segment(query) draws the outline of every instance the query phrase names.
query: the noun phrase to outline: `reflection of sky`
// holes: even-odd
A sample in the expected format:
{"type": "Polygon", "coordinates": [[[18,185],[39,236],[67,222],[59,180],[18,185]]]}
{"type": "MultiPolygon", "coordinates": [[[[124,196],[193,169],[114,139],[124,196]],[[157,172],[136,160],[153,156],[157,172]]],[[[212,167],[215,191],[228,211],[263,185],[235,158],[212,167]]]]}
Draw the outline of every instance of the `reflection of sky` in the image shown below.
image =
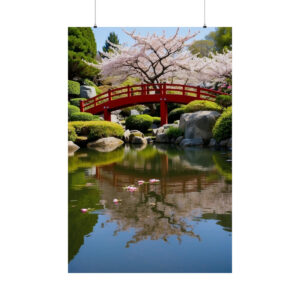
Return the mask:
{"type": "MultiPolygon", "coordinates": [[[[167,244],[162,240],[144,240],[128,248],[124,246],[134,233],[133,229],[127,231],[119,232],[116,238],[113,234],[117,227],[115,223],[106,223],[108,218],[103,215],[99,215],[98,223],[95,226],[93,231],[89,236],[85,237],[85,243],[80,249],[76,257],[69,263],[69,272],[231,272],[231,234],[223,230],[221,226],[216,225],[216,221],[212,220],[201,222],[201,226],[196,226],[196,233],[201,236],[202,241],[186,236],[182,236],[182,243],[178,242],[175,236],[169,237],[167,244]],[[105,223],[104,228],[101,228],[101,223],[105,223]]],[[[197,221],[190,224],[196,225],[197,221]]]]}
{"type": "MultiPolygon", "coordinates": [[[[104,45],[107,38],[110,32],[115,32],[117,35],[121,44],[125,43],[128,45],[132,45],[133,41],[130,37],[123,32],[122,28],[118,27],[101,27],[97,28],[92,28],[94,33],[97,45],[97,50],[101,50],[104,45]]],[[[136,28],[132,27],[124,27],[125,30],[130,32],[136,29],[136,33],[141,34],[139,35],[145,36],[149,33],[150,34],[157,33],[155,34],[161,35],[164,29],[167,36],[171,36],[175,33],[177,28],[173,27],[140,27],[136,28]]],[[[186,35],[190,28],[192,34],[196,32],[199,31],[201,32],[193,39],[199,40],[204,39],[206,35],[215,30],[215,27],[207,27],[209,28],[195,27],[188,28],[186,27],[181,27],[179,33],[182,36],[186,35]]]]}

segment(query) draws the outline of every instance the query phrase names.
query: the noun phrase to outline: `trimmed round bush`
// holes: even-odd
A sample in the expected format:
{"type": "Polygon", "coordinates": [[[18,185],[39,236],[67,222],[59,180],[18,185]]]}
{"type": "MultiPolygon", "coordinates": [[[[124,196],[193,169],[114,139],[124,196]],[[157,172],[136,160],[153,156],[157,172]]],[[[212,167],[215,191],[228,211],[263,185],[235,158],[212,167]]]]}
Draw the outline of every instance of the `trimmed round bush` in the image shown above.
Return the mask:
{"type": "Polygon", "coordinates": [[[68,118],[69,120],[74,113],[79,113],[80,111],[80,110],[77,106],[71,105],[69,103],[68,108],[68,118]]]}
{"type": "Polygon", "coordinates": [[[173,123],[175,120],[179,120],[181,115],[187,111],[185,111],[186,107],[184,106],[185,107],[176,108],[171,111],[168,115],[168,119],[169,123],[173,123]]]}
{"type": "Polygon", "coordinates": [[[86,100],[86,98],[72,98],[74,99],[70,99],[70,103],[75,106],[80,107],[80,101],[86,100]]]}
{"type": "Polygon", "coordinates": [[[221,112],[223,111],[223,107],[214,102],[205,100],[195,100],[186,105],[186,112],[206,111],[216,111],[221,112]]]}
{"type": "Polygon", "coordinates": [[[216,103],[224,107],[228,107],[232,105],[232,96],[230,95],[220,95],[216,97],[216,103]]]}
{"type": "Polygon", "coordinates": [[[80,95],[80,84],[78,82],[70,80],[68,80],[68,94],[71,95],[80,95]]]}
{"type": "Polygon", "coordinates": [[[88,141],[93,141],[103,137],[109,137],[111,136],[120,138],[124,135],[124,130],[122,126],[118,124],[112,122],[106,121],[75,121],[73,122],[69,122],[69,126],[71,126],[75,128],[76,134],[80,136],[81,135],[88,136],[88,141]]]}
{"type": "Polygon", "coordinates": [[[214,126],[212,131],[213,133],[213,135],[217,142],[230,138],[232,135],[232,107],[228,107],[221,115],[216,122],[214,126]]]}
{"type": "Polygon", "coordinates": [[[181,136],[183,136],[183,132],[180,128],[174,127],[170,127],[166,132],[167,135],[170,139],[175,138],[175,139],[181,136]]]}
{"type": "Polygon", "coordinates": [[[133,130],[138,130],[142,132],[146,132],[151,126],[153,122],[153,117],[152,117],[149,115],[143,114],[145,115],[137,115],[131,116],[127,118],[125,123],[126,125],[126,129],[133,130]]]}
{"type": "Polygon", "coordinates": [[[153,123],[154,124],[158,126],[160,126],[161,118],[159,117],[152,117],[153,123]]]}
{"type": "Polygon", "coordinates": [[[91,121],[97,119],[98,119],[98,117],[86,112],[76,112],[78,113],[74,113],[70,116],[70,120],[73,121],[91,121]]]}
{"type": "Polygon", "coordinates": [[[77,135],[75,129],[72,125],[68,124],[68,141],[73,141],[73,142],[77,139],[77,135]]]}

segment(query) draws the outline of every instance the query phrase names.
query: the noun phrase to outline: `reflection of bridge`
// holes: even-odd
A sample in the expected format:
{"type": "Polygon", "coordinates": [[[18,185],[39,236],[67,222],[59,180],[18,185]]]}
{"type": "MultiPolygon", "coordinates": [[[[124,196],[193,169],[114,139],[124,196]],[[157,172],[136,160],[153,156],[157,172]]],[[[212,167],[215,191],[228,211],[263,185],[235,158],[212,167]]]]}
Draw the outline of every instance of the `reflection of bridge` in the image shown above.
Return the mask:
{"type": "Polygon", "coordinates": [[[145,84],[122,87],[110,90],[87,100],[81,101],[80,106],[81,112],[88,112],[94,114],[100,114],[104,113],[104,120],[111,121],[111,111],[122,108],[139,104],[160,103],[160,109],[161,125],[166,124],[168,121],[167,102],[171,102],[185,104],[197,99],[202,100],[214,101],[217,95],[224,94],[224,93],[209,89],[185,85],[161,83],[159,84],[145,84]]]}

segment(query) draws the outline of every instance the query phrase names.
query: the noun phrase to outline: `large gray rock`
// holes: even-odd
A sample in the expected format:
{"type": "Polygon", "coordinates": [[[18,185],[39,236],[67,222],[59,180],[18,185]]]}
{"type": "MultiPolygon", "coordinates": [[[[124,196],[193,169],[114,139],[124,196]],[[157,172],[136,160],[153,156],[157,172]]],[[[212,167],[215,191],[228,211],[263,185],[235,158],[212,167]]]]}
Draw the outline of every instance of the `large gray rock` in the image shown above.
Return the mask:
{"type": "Polygon", "coordinates": [[[147,139],[143,137],[138,136],[134,136],[132,140],[132,144],[147,144],[147,139]]]}
{"type": "Polygon", "coordinates": [[[182,147],[186,147],[199,146],[203,145],[203,140],[200,136],[200,138],[190,139],[184,139],[180,142],[180,146],[182,147]]]}
{"type": "Polygon", "coordinates": [[[124,133],[123,136],[126,143],[128,143],[129,142],[130,130],[127,129],[124,133]]]}
{"type": "Polygon", "coordinates": [[[83,86],[80,86],[80,97],[83,98],[91,98],[96,96],[96,92],[94,87],[85,85],[81,85],[83,86]]]}
{"type": "Polygon", "coordinates": [[[68,150],[69,154],[72,154],[80,148],[80,147],[73,142],[72,141],[68,141],[68,150]]]}
{"type": "Polygon", "coordinates": [[[216,140],[213,138],[211,138],[208,146],[211,147],[215,147],[217,144],[216,140]]]}
{"type": "Polygon", "coordinates": [[[179,128],[183,130],[185,139],[192,139],[203,138],[204,142],[208,142],[212,137],[212,130],[214,125],[216,121],[220,115],[220,113],[213,111],[200,111],[193,113],[186,113],[181,116],[180,121],[179,128]]]}
{"type": "Polygon", "coordinates": [[[162,134],[158,134],[157,133],[155,142],[158,143],[169,143],[170,141],[170,140],[166,133],[160,133],[162,134]]]}
{"type": "Polygon", "coordinates": [[[88,148],[92,148],[100,152],[108,152],[112,151],[121,146],[124,142],[121,140],[117,138],[113,137],[107,137],[105,138],[101,138],[94,142],[91,142],[87,144],[88,148]]]}

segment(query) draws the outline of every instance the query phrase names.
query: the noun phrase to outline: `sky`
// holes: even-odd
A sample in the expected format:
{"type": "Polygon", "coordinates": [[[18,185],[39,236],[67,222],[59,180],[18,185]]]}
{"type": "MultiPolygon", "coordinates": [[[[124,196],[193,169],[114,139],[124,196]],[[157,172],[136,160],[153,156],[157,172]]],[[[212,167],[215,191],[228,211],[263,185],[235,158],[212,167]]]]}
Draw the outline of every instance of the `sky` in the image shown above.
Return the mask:
{"type": "MultiPolygon", "coordinates": [[[[96,40],[97,46],[97,50],[101,50],[101,51],[110,32],[115,32],[119,38],[120,44],[126,43],[129,46],[133,44],[133,39],[126,35],[123,31],[121,27],[101,27],[97,28],[92,28],[96,40]]],[[[177,27],[136,27],[138,28],[130,27],[124,27],[125,30],[130,32],[135,29],[137,34],[138,33],[145,36],[149,33],[150,34],[156,33],[160,35],[164,32],[162,31],[165,30],[167,36],[172,36],[176,31],[177,27]]],[[[216,27],[210,27],[206,28],[200,27],[194,27],[188,28],[186,27],[181,27],[178,35],[186,35],[190,29],[192,34],[197,31],[201,31],[198,35],[188,42],[194,40],[200,40],[205,38],[205,36],[211,32],[216,30],[216,27]]]]}

